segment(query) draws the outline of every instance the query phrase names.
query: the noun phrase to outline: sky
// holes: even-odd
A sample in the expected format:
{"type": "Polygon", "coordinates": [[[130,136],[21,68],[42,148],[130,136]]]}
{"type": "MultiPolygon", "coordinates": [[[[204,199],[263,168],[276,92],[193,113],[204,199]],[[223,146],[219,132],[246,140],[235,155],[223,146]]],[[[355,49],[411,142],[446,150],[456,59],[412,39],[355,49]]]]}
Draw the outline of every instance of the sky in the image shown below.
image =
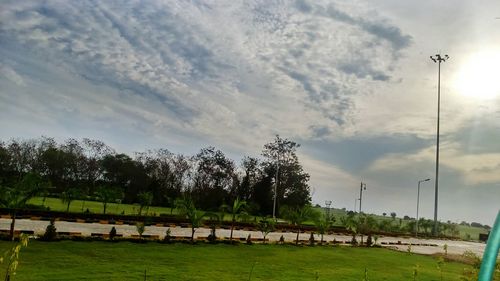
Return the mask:
{"type": "Polygon", "coordinates": [[[301,144],[298,153],[305,170],[311,175],[313,202],[322,205],[330,199],[333,207],[353,209],[359,196],[360,182],[366,183],[362,204],[363,211],[377,214],[394,212],[415,218],[418,180],[432,178],[421,185],[420,217],[433,218],[435,168],[438,66],[428,57],[440,53],[451,57],[441,65],[441,135],[438,218],[444,221],[474,221],[491,225],[500,207],[500,17],[500,2],[456,0],[434,1],[367,0],[363,1],[293,0],[89,1],[4,1],[0,2],[0,140],[52,136],[59,140],[87,137],[102,140],[120,152],[131,153],[152,148],[166,148],[175,153],[194,154],[209,145],[219,148],[238,163],[246,155],[259,157],[265,143],[271,142],[276,134],[301,144]]]}

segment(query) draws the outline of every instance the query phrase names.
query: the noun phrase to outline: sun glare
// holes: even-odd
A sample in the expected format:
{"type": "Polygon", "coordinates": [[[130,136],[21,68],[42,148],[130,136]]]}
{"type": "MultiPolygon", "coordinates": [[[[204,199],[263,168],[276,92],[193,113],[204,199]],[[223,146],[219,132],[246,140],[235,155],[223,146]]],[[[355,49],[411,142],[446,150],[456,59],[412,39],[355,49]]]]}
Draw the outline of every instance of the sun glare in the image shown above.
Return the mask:
{"type": "Polygon", "coordinates": [[[480,52],[472,55],[465,61],[458,73],[454,84],[459,92],[463,95],[469,97],[473,97],[483,99],[491,99],[500,96],[500,52],[480,52]]]}

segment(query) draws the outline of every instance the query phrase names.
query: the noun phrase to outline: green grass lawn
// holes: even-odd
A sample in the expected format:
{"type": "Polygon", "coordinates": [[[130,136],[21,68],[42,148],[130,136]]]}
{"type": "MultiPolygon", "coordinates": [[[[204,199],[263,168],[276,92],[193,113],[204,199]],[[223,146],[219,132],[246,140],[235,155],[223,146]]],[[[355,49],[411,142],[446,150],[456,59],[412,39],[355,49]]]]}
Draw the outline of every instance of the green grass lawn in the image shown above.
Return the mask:
{"type": "MultiPolygon", "coordinates": [[[[75,213],[82,213],[88,209],[91,213],[103,214],[103,202],[91,201],[75,200],[71,202],[69,211],[75,213]]],[[[139,204],[128,204],[108,203],[106,213],[113,214],[137,215],[139,210],[139,204]]],[[[61,199],[57,198],[50,198],[46,198],[44,206],[48,206],[53,211],[66,211],[67,205],[62,203],[61,199]]],[[[171,209],[166,207],[159,207],[153,206],[149,207],[148,214],[152,215],[153,214],[159,215],[162,214],[171,214],[171,209]]],[[[42,206],[43,201],[43,197],[36,197],[31,199],[28,203],[34,205],[42,206]]],[[[176,209],[172,209],[173,215],[176,214],[176,209]]],[[[143,214],[145,214],[146,210],[143,210],[143,214]]]]}
{"type": "MultiPolygon", "coordinates": [[[[20,255],[21,260],[14,281],[29,280],[143,280],[144,270],[147,269],[148,280],[325,280],[363,280],[366,267],[369,280],[412,280],[413,269],[418,266],[418,280],[440,280],[440,272],[437,267],[437,260],[433,257],[397,252],[380,248],[318,247],[303,247],[272,245],[216,245],[160,244],[156,243],[138,244],[127,242],[112,243],[108,242],[76,242],[72,241],[48,242],[31,241],[27,248],[23,248],[20,255]]],[[[452,262],[446,262],[443,267],[443,280],[460,280],[461,274],[468,265],[452,262]]],[[[9,242],[0,242],[1,252],[11,245],[9,242]]],[[[6,268],[3,264],[2,271],[6,268]]]]}

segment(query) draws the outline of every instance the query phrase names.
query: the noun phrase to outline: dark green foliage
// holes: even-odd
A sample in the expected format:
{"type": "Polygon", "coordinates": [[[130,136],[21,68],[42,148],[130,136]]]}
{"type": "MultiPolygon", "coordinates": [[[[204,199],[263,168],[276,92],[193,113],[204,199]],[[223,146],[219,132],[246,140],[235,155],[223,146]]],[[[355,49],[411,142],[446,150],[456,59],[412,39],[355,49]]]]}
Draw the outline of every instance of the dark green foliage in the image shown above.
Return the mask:
{"type": "Polygon", "coordinates": [[[113,226],[110,231],[109,234],[109,238],[110,240],[114,240],[114,239],[116,236],[117,235],[117,231],[115,227],[113,226]]]}
{"type": "Polygon", "coordinates": [[[266,237],[270,232],[274,231],[275,227],[275,221],[266,217],[264,218],[262,218],[257,225],[258,230],[261,231],[262,234],[264,239],[264,243],[266,243],[266,237]]]}
{"type": "Polygon", "coordinates": [[[279,244],[284,244],[285,240],[283,235],[281,235],[279,240],[279,244]]]}
{"type": "MultiPolygon", "coordinates": [[[[101,141],[88,139],[78,140],[70,139],[58,144],[54,139],[44,137],[36,139],[0,141],[0,186],[16,189],[26,175],[38,175],[42,182],[51,183],[52,188],[40,190],[40,197],[59,197],[66,205],[67,212],[75,199],[82,198],[103,201],[103,213],[107,212],[107,202],[140,203],[138,211],[141,215],[150,206],[165,206],[174,207],[175,199],[190,196],[199,208],[209,211],[216,211],[224,202],[232,202],[237,198],[247,203],[246,212],[256,215],[271,215],[273,207],[273,190],[278,178],[277,209],[284,204],[294,207],[301,207],[310,202],[309,175],[304,172],[296,154],[299,144],[276,136],[272,143],[265,144],[262,153],[264,159],[245,157],[241,166],[243,173],[239,173],[235,163],[222,152],[213,147],[202,148],[194,157],[173,154],[166,149],[149,150],[141,153],[136,153],[134,157],[118,153],[101,141]]],[[[1,195],[0,200],[7,197],[1,195]]]]}
{"type": "Polygon", "coordinates": [[[47,227],[45,232],[41,239],[44,241],[53,241],[57,240],[57,230],[55,226],[55,221],[56,220],[52,219],[47,227]]]}
{"type": "Polygon", "coordinates": [[[278,134],[272,142],[264,145],[264,149],[262,153],[266,160],[263,164],[272,170],[277,184],[277,210],[281,211],[281,206],[288,206],[294,208],[299,208],[309,204],[311,200],[310,193],[310,188],[308,184],[309,178],[309,174],[304,172],[296,154],[296,151],[301,145],[287,139],[283,139],[278,134]]]}
{"type": "Polygon", "coordinates": [[[285,218],[289,223],[297,228],[296,245],[299,241],[299,236],[301,229],[303,223],[308,220],[314,220],[319,215],[312,208],[309,204],[302,207],[290,207],[285,205],[281,208],[280,212],[283,218],[285,218]]]}
{"type": "Polygon", "coordinates": [[[39,194],[44,190],[48,188],[49,184],[42,179],[38,174],[30,173],[26,173],[22,178],[10,187],[4,186],[0,186],[0,207],[9,208],[12,219],[10,227],[10,233],[9,235],[12,240],[14,239],[14,233],[16,217],[16,210],[25,207],[28,200],[39,194]]]}
{"type": "Polygon", "coordinates": [[[373,244],[372,235],[370,234],[368,234],[366,244],[367,247],[371,247],[373,244]]]}
{"type": "Polygon", "coordinates": [[[194,243],[194,236],[196,229],[200,227],[204,218],[205,218],[205,215],[201,215],[199,211],[197,210],[193,201],[190,197],[185,197],[185,198],[177,200],[176,205],[182,215],[186,217],[190,222],[192,231],[191,236],[191,243],[194,243]]]}
{"type": "Polygon", "coordinates": [[[169,227],[166,231],[166,234],[164,238],[164,242],[169,243],[171,243],[172,240],[171,231],[169,227]]]}

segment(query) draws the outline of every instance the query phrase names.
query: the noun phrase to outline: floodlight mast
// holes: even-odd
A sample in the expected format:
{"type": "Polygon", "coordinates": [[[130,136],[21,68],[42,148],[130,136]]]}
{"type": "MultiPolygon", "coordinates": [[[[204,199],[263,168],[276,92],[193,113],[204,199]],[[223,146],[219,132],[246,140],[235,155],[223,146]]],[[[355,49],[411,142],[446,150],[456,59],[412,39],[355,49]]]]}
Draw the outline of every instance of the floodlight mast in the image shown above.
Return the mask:
{"type": "Polygon", "coordinates": [[[436,156],[435,179],[435,193],[434,220],[433,235],[437,236],[438,232],[438,223],[437,219],[438,207],[438,196],[439,174],[439,148],[440,126],[440,69],[441,63],[449,59],[448,55],[441,56],[441,54],[437,54],[434,56],[429,56],[434,63],[438,63],[438,96],[437,119],[437,126],[436,149],[436,156]]]}
{"type": "Polygon", "coordinates": [[[360,193],[359,202],[360,200],[359,208],[359,212],[361,215],[362,205],[362,194],[363,190],[366,190],[366,183],[361,182],[360,187],[360,193]]]}

